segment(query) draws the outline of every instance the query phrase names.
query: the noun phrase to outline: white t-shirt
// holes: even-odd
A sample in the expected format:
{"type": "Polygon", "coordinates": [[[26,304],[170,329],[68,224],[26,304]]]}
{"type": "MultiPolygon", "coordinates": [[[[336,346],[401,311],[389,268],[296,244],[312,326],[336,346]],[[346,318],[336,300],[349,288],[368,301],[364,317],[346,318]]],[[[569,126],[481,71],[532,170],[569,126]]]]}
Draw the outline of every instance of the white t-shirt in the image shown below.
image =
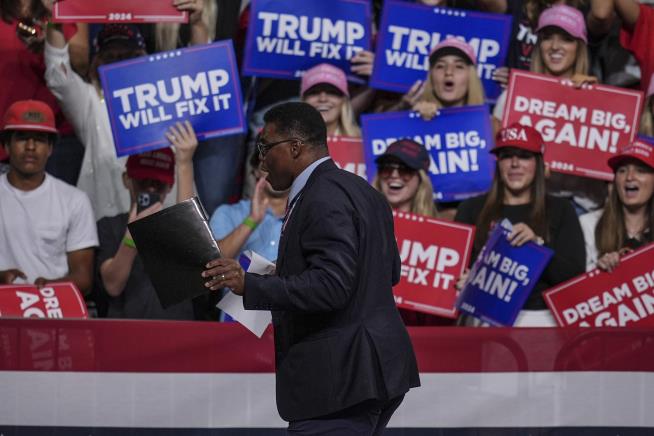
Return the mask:
{"type": "Polygon", "coordinates": [[[3,173],[0,177],[0,270],[16,268],[27,274],[27,281],[16,280],[16,283],[32,283],[39,277],[54,279],[68,274],[67,253],[86,248],[98,246],[97,228],[89,199],[84,192],[52,176],[46,174],[44,181],[37,189],[30,191],[21,191],[12,186],[7,179],[7,175],[3,173]]]}

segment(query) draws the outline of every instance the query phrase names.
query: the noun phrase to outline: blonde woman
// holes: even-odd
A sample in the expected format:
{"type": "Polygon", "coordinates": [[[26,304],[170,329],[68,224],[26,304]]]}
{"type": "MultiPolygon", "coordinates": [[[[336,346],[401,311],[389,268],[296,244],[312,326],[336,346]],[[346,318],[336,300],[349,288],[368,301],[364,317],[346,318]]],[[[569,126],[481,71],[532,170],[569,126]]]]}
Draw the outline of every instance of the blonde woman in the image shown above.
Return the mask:
{"type": "MultiPolygon", "coordinates": [[[[593,82],[594,78],[588,76],[589,63],[587,30],[583,14],[578,9],[564,5],[557,5],[543,11],[538,21],[537,34],[537,44],[532,54],[530,71],[572,81],[579,85],[584,82],[593,82]]],[[[506,102],[506,91],[501,94],[493,111],[494,123],[494,131],[499,131],[506,102]]]]}
{"type": "MultiPolygon", "coordinates": [[[[383,194],[393,210],[434,217],[439,216],[433,200],[433,187],[427,172],[430,162],[429,156],[424,146],[412,140],[402,139],[393,143],[387,148],[386,152],[378,157],[375,162],[377,166],[377,174],[372,183],[374,188],[383,194]]],[[[403,309],[399,310],[405,325],[452,325],[454,321],[450,319],[403,309]]]]}
{"type": "Polygon", "coordinates": [[[302,78],[301,85],[301,96],[302,100],[317,109],[321,114],[326,124],[328,136],[338,136],[361,137],[361,131],[355,121],[346,77],[344,72],[339,68],[329,64],[322,63],[306,71],[302,78]]]}
{"type": "MultiPolygon", "coordinates": [[[[538,21],[537,35],[538,39],[536,47],[532,54],[531,71],[537,73],[559,78],[565,83],[569,83],[576,87],[580,87],[584,83],[595,83],[597,79],[588,75],[589,63],[587,30],[584,16],[578,9],[564,5],[557,5],[543,11],[538,21]]],[[[548,192],[559,197],[570,198],[578,214],[586,213],[601,207],[606,197],[606,186],[604,182],[593,179],[557,173],[552,173],[547,182],[548,192]]],[[[494,131],[500,130],[506,99],[506,92],[502,92],[493,112],[494,131]]]]}
{"type": "Polygon", "coordinates": [[[423,145],[408,139],[402,139],[393,143],[387,148],[386,152],[378,157],[375,162],[377,166],[377,174],[372,183],[374,187],[384,195],[390,205],[394,210],[435,217],[437,214],[433,199],[433,187],[427,171],[430,163],[429,156],[423,145]]]}
{"type": "Polygon", "coordinates": [[[430,68],[427,77],[422,86],[422,90],[418,92],[419,98],[413,105],[412,109],[420,113],[425,120],[431,120],[441,108],[455,107],[484,104],[485,98],[483,87],[476,71],[476,59],[473,48],[462,40],[455,38],[449,38],[434,46],[429,58],[430,68]]]}

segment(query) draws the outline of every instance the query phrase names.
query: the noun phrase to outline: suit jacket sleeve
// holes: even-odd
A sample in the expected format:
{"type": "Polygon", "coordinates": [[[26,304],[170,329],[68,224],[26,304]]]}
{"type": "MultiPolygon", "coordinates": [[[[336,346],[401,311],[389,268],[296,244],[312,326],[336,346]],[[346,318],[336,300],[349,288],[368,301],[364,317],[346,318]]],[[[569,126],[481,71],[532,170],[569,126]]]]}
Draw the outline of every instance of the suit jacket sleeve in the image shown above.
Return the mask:
{"type": "MultiPolygon", "coordinates": [[[[329,201],[306,198],[305,211],[300,231],[300,239],[301,253],[296,253],[306,261],[306,268],[298,274],[285,277],[273,276],[262,276],[248,273],[245,277],[245,287],[244,304],[245,309],[286,310],[308,312],[320,312],[337,310],[345,307],[357,286],[358,222],[353,205],[342,195],[340,199],[337,194],[329,201]]],[[[288,231],[293,231],[289,225],[288,231]]]]}

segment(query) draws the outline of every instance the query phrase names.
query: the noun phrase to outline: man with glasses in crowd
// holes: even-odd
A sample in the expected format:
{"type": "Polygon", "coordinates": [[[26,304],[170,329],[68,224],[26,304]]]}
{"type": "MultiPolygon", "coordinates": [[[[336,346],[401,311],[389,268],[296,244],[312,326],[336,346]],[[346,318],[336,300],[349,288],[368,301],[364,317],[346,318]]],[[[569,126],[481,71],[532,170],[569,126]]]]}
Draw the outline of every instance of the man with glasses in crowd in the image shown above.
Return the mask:
{"type": "Polygon", "coordinates": [[[275,191],[290,189],[289,202],[283,224],[275,275],[264,276],[245,272],[235,260],[222,258],[211,261],[203,273],[208,288],[215,290],[227,287],[244,297],[244,308],[252,310],[272,310],[275,335],[277,391],[277,405],[281,417],[289,422],[289,434],[379,435],[408,390],[419,385],[417,366],[411,343],[394,302],[392,287],[400,278],[400,259],[394,236],[392,213],[385,199],[362,178],[339,169],[329,157],[326,141],[326,127],[319,112],[306,103],[293,102],[278,105],[266,113],[258,148],[268,180],[275,191]]]}

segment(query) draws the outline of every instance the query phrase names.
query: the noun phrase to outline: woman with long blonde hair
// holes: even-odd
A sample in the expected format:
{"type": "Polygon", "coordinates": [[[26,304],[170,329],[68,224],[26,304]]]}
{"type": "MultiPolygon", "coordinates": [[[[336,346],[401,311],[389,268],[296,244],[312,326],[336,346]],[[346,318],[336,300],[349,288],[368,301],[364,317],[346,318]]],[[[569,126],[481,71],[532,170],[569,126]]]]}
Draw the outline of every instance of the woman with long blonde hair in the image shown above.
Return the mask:
{"type": "Polygon", "coordinates": [[[433,187],[427,171],[430,164],[429,155],[423,145],[409,139],[402,139],[390,144],[384,154],[380,155],[375,162],[377,166],[377,174],[372,183],[373,187],[383,194],[393,209],[402,212],[406,212],[433,217],[437,216],[433,198],[433,187]]]}
{"type": "MultiPolygon", "coordinates": [[[[588,75],[589,63],[587,30],[584,16],[578,9],[564,5],[556,5],[543,11],[538,20],[537,34],[538,38],[536,46],[532,53],[531,71],[560,79],[565,83],[571,84],[577,88],[586,83],[595,83],[597,79],[588,75]]],[[[591,211],[601,207],[606,197],[606,186],[604,182],[588,178],[553,172],[548,179],[548,192],[558,196],[570,198],[579,214],[591,211]]],[[[493,112],[494,131],[500,128],[506,102],[506,92],[502,92],[493,112]]]]}
{"type": "Polygon", "coordinates": [[[315,66],[305,72],[301,82],[301,96],[302,100],[317,109],[321,114],[326,124],[328,136],[338,136],[361,137],[361,131],[355,120],[345,73],[339,67],[324,63],[315,66]]]}
{"type": "MultiPolygon", "coordinates": [[[[427,172],[430,164],[429,154],[423,145],[409,139],[402,139],[390,144],[384,153],[376,158],[377,173],[372,183],[373,187],[384,195],[392,209],[396,211],[434,217],[438,216],[433,197],[433,187],[429,176],[427,172]]],[[[453,324],[453,320],[436,316],[403,309],[399,309],[405,325],[448,325],[453,324]]]]}
{"type": "Polygon", "coordinates": [[[476,70],[476,58],[473,48],[462,40],[455,38],[448,38],[438,44],[433,48],[429,58],[430,69],[417,102],[413,105],[412,109],[420,113],[424,119],[429,120],[433,118],[439,109],[453,107],[484,104],[485,100],[484,90],[476,70]]]}
{"type": "MultiPolygon", "coordinates": [[[[578,9],[564,5],[556,5],[542,11],[538,20],[537,35],[537,43],[532,53],[530,71],[537,73],[573,81],[578,84],[594,81],[588,75],[589,63],[587,29],[583,15],[578,9]]],[[[500,129],[504,110],[506,103],[506,90],[500,96],[493,111],[494,123],[494,128],[496,132],[500,129]]]]}

